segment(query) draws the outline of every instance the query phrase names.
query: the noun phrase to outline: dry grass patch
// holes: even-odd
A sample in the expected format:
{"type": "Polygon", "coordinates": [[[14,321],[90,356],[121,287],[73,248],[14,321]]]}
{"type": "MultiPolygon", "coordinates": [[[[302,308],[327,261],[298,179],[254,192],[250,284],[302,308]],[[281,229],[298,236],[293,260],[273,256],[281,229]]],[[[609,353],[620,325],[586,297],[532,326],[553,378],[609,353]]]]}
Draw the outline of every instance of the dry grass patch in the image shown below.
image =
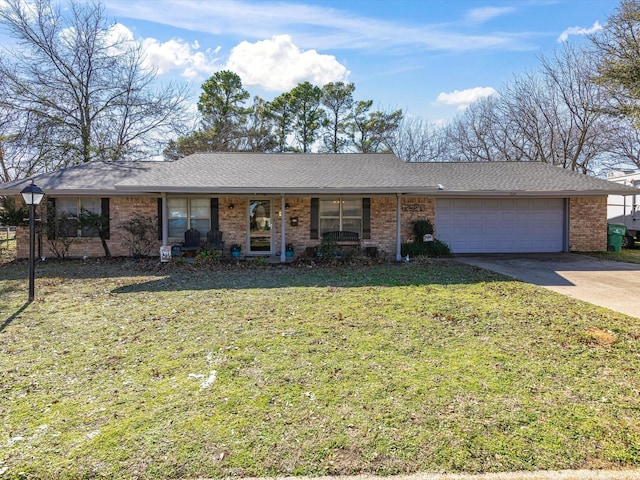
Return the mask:
{"type": "Polygon", "coordinates": [[[592,341],[601,346],[609,347],[617,342],[617,338],[610,333],[600,329],[596,328],[591,328],[586,331],[592,340],[592,341]]]}

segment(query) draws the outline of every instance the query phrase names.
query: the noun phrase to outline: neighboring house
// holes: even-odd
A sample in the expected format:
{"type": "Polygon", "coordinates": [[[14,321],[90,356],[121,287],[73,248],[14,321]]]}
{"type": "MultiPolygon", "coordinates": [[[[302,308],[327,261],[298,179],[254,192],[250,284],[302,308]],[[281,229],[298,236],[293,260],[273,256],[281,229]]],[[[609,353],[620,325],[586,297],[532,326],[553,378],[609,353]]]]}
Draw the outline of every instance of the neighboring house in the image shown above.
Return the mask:
{"type": "MultiPolygon", "coordinates": [[[[285,262],[285,244],[294,244],[297,255],[319,244],[324,232],[340,230],[358,232],[363,247],[376,247],[381,255],[400,259],[400,244],[412,240],[411,224],[414,220],[428,218],[434,225],[436,238],[447,243],[455,253],[554,252],[607,250],[607,194],[633,194],[633,189],[550,165],[530,162],[406,163],[391,154],[300,154],[202,153],[171,162],[94,162],[32,177],[46,195],[42,208],[76,212],[83,208],[108,214],[111,220],[109,247],[114,256],[129,254],[119,225],[136,213],[157,218],[159,228],[158,247],[183,240],[185,229],[196,228],[205,236],[207,231],[217,228],[223,232],[226,248],[235,243],[242,245],[243,255],[278,255],[285,262]]],[[[82,237],[83,232],[77,231],[79,239],[71,245],[70,256],[101,256],[103,251],[99,239],[82,237]]],[[[17,195],[32,179],[0,184],[0,193],[17,195]]],[[[18,234],[18,256],[28,257],[27,231],[18,234]]]]}
{"type": "MultiPolygon", "coordinates": [[[[610,195],[608,198],[607,214],[609,223],[614,224],[621,224],[626,226],[626,233],[621,244],[625,248],[633,247],[634,243],[640,240],[640,191],[636,190],[635,195],[610,195]]],[[[634,170],[630,171],[615,171],[608,174],[607,180],[619,184],[640,189],[640,171],[634,170]]]]}

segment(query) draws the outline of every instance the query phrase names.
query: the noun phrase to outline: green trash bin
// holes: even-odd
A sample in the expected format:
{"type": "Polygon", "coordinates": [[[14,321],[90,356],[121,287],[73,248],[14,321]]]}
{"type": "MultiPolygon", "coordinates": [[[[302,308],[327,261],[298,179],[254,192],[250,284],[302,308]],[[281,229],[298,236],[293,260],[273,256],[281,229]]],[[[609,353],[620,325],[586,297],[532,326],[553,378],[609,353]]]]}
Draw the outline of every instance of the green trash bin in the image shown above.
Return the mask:
{"type": "Polygon", "coordinates": [[[610,251],[620,252],[622,248],[622,241],[624,236],[626,232],[626,226],[624,225],[608,224],[607,245],[607,250],[610,251]]]}

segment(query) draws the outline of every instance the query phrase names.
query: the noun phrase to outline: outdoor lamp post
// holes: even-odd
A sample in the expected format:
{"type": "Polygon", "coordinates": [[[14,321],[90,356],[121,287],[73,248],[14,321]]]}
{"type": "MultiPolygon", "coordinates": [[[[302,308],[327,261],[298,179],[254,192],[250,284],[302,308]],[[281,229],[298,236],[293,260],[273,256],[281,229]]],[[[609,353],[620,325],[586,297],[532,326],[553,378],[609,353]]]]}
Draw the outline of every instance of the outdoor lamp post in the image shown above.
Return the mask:
{"type": "Polygon", "coordinates": [[[29,302],[34,301],[34,287],[35,265],[35,207],[39,205],[45,193],[31,180],[31,184],[24,188],[21,192],[21,194],[30,211],[29,216],[29,302]]]}

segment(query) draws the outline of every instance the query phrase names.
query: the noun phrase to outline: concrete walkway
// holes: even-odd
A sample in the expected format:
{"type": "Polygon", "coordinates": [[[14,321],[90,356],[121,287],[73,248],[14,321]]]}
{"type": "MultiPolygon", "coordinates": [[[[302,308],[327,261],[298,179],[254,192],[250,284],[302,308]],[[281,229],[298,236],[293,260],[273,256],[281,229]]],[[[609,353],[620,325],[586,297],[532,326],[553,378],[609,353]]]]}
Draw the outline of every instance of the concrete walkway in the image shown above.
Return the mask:
{"type": "Polygon", "coordinates": [[[541,286],[562,294],[638,318],[640,318],[640,265],[599,259],[577,254],[562,253],[558,254],[508,254],[462,255],[456,256],[454,260],[506,275],[525,282],[541,286]]]}

